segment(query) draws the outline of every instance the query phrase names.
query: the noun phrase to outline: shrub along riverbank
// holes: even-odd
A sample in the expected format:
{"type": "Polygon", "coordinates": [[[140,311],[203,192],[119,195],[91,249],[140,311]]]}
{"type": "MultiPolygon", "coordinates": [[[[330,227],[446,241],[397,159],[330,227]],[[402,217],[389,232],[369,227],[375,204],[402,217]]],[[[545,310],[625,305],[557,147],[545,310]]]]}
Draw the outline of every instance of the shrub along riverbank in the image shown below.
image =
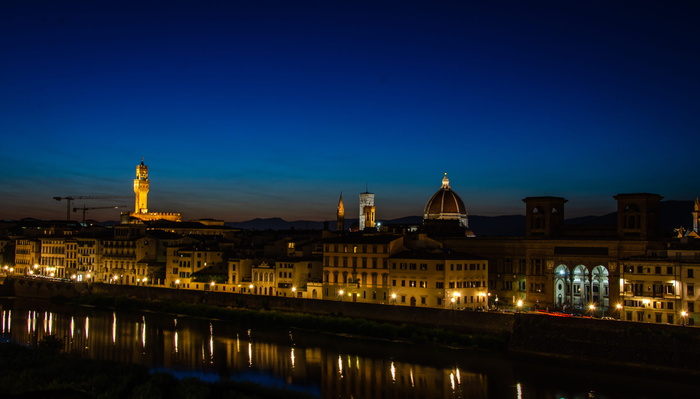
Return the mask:
{"type": "Polygon", "coordinates": [[[234,308],[227,308],[178,302],[119,297],[92,294],[69,299],[69,303],[121,310],[144,310],[167,314],[186,315],[205,318],[216,319],[264,327],[292,328],[367,338],[397,341],[418,344],[429,344],[452,347],[481,349],[493,351],[505,351],[508,347],[509,336],[505,334],[495,336],[466,334],[440,328],[428,328],[414,325],[389,323],[355,318],[262,310],[254,310],[234,308]]]}

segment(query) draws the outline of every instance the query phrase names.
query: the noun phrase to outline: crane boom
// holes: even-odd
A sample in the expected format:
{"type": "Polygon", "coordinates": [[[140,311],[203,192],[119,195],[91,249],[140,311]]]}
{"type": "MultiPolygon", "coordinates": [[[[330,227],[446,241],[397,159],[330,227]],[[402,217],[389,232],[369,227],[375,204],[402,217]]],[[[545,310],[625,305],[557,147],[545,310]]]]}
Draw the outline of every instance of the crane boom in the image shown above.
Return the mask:
{"type": "Polygon", "coordinates": [[[91,207],[87,207],[83,205],[83,207],[79,208],[73,208],[73,212],[77,212],[78,210],[82,210],[82,222],[85,223],[86,219],[86,211],[90,210],[101,209],[112,209],[123,208],[127,206],[125,205],[113,206],[91,207]]]}
{"type": "Polygon", "coordinates": [[[107,199],[126,198],[130,198],[125,196],[67,196],[65,197],[55,196],[53,197],[56,201],[67,200],[66,220],[70,220],[70,216],[71,202],[76,199],[107,199]]]}

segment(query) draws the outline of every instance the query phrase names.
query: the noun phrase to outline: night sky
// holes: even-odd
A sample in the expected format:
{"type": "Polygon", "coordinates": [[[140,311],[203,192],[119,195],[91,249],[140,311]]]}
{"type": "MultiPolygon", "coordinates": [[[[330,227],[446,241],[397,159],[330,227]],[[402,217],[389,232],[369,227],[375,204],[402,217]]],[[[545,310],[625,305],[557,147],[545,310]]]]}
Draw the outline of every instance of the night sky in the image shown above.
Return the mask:
{"type": "Polygon", "coordinates": [[[652,192],[671,200],[690,200],[700,195],[698,152],[700,145],[700,9],[697,1],[430,1],[72,1],[0,1],[0,124],[2,156],[0,179],[0,218],[65,219],[66,203],[53,200],[53,196],[114,195],[125,199],[75,201],[76,206],[128,205],[123,210],[93,211],[88,216],[99,220],[118,219],[118,211],[132,210],[135,167],[144,157],[150,173],[149,211],[182,212],[185,220],[208,217],[233,221],[272,217],[294,220],[334,220],[338,197],[342,191],[348,217],[356,217],[359,192],[375,192],[378,220],[420,214],[446,173],[472,215],[524,214],[523,197],[548,195],[568,198],[566,217],[613,212],[617,193],[652,192]]]}

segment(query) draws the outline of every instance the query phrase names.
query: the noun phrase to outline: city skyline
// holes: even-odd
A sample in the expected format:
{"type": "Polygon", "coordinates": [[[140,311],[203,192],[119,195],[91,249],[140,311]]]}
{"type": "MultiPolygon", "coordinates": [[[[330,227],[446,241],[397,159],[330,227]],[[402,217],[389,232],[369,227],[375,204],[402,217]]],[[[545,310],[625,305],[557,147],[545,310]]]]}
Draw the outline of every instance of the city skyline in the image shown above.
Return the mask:
{"type": "Polygon", "coordinates": [[[699,122],[700,27],[694,22],[700,13],[693,2],[666,4],[639,2],[568,4],[547,1],[536,6],[516,2],[419,4],[395,2],[332,4],[269,2],[206,2],[196,5],[162,2],[105,4],[37,1],[0,4],[3,89],[0,94],[4,157],[1,178],[0,218],[64,219],[67,205],[52,197],[102,195],[121,196],[125,199],[74,202],[73,206],[127,205],[127,209],[93,211],[87,217],[115,221],[120,211],[132,210],[134,167],[144,158],[150,173],[149,209],[158,212],[182,212],[184,220],[211,218],[235,221],[272,217],[290,220],[334,220],[339,195],[342,191],[348,219],[358,216],[358,193],[375,192],[377,220],[419,215],[447,171],[453,189],[463,199],[470,215],[489,216],[524,213],[523,197],[556,196],[567,198],[566,217],[601,215],[615,211],[614,194],[651,191],[669,200],[693,200],[700,194],[694,174],[699,122]]]}

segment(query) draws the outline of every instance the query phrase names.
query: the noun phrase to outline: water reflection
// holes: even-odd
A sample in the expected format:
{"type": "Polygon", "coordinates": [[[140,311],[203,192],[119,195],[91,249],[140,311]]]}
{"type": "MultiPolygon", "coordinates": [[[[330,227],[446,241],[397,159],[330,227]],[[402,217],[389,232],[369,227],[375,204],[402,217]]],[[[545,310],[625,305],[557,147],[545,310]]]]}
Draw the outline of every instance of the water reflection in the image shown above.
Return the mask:
{"type": "MultiPolygon", "coordinates": [[[[332,335],[314,334],[297,330],[267,330],[191,318],[52,305],[44,301],[1,301],[3,338],[34,345],[47,335],[53,334],[65,340],[66,350],[81,353],[88,357],[141,364],[156,370],[166,370],[178,376],[195,376],[205,380],[244,380],[308,392],[318,397],[329,398],[532,398],[546,397],[570,399],[587,397],[592,391],[596,397],[637,398],[640,392],[651,394],[655,390],[643,378],[632,381],[640,390],[630,391],[624,385],[610,389],[609,381],[624,381],[615,376],[583,378],[572,370],[570,379],[562,379],[559,371],[540,366],[520,365],[494,355],[381,342],[341,339],[332,335]]],[[[676,392],[674,397],[686,397],[683,392],[676,392]]]]}

